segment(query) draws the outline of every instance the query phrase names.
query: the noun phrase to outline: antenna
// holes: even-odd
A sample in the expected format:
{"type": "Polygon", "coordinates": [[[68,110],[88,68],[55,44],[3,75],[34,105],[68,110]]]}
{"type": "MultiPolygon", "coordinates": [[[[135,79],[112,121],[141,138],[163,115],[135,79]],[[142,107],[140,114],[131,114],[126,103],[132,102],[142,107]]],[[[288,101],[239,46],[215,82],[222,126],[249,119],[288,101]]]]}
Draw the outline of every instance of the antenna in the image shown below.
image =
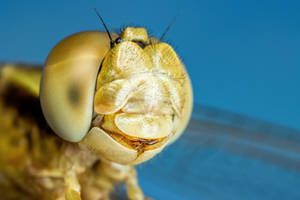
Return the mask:
{"type": "Polygon", "coordinates": [[[174,24],[177,19],[179,15],[178,13],[173,19],[164,32],[160,38],[161,42],[162,41],[168,32],[174,24]]]}
{"type": "Polygon", "coordinates": [[[107,33],[110,40],[111,46],[114,42],[106,25],[103,19],[95,7],[94,10],[97,16],[98,16],[102,23],[107,33]]]}

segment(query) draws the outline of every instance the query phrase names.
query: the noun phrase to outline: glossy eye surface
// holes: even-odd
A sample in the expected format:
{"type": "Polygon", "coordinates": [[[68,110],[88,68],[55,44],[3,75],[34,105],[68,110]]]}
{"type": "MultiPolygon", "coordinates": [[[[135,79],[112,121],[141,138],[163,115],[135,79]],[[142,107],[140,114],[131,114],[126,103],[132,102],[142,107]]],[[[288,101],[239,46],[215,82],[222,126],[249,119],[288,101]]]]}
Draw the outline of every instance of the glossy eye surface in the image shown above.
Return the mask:
{"type": "Polygon", "coordinates": [[[68,141],[77,142],[81,140],[89,130],[92,118],[93,110],[93,102],[96,79],[100,65],[104,56],[109,49],[109,41],[104,33],[94,31],[96,32],[86,32],[78,33],[66,38],[56,45],[49,55],[46,62],[41,82],[40,97],[42,109],[45,117],[50,126],[59,136],[68,141]]]}

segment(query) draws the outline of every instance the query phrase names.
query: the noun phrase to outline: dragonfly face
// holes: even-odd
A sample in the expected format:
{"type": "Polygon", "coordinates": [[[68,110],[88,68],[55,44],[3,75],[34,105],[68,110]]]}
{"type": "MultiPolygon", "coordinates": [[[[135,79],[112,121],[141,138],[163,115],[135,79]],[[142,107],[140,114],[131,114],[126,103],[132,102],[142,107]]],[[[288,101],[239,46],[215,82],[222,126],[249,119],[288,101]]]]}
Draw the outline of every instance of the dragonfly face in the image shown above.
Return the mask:
{"type": "MultiPolygon", "coordinates": [[[[157,199],[175,197],[174,199],[196,199],[203,195],[209,199],[219,199],[224,197],[224,193],[228,193],[228,199],[245,199],[245,193],[239,191],[245,191],[255,199],[271,199],[284,196],[288,199],[296,199],[300,196],[298,188],[300,177],[300,132],[295,130],[219,109],[195,105],[193,117],[184,135],[173,147],[166,150],[157,158],[144,164],[139,173],[139,177],[143,182],[146,193],[157,199]],[[224,188],[224,182],[230,183],[224,188]],[[208,189],[212,192],[207,193],[208,189]]],[[[71,145],[52,134],[42,119],[41,111],[34,114],[33,110],[39,111],[39,87],[41,68],[34,67],[27,65],[5,63],[1,66],[0,78],[0,186],[1,199],[13,199],[5,196],[12,194],[15,199],[25,199],[23,191],[29,190],[28,194],[33,191],[32,196],[36,197],[40,190],[45,198],[40,197],[35,199],[52,199],[54,189],[49,187],[48,181],[42,191],[40,180],[48,180],[55,187],[60,186],[57,191],[62,192],[64,185],[69,189],[68,181],[74,184],[74,180],[69,177],[64,168],[58,168],[65,165],[57,165],[65,155],[60,145],[71,145]],[[8,177],[16,186],[16,190],[12,190],[14,184],[7,187],[6,182],[1,182],[3,177],[8,177]],[[11,91],[9,86],[16,86],[21,95],[17,96],[16,90],[11,91]],[[42,122],[41,126],[37,126],[32,122],[42,122]],[[43,162],[43,168],[37,170],[36,166],[40,166],[43,162]],[[20,112],[20,108],[27,108],[24,112],[20,112]],[[63,179],[63,183],[58,184],[57,181],[63,179]],[[33,164],[28,166],[28,159],[33,164]],[[39,185],[38,190],[31,190],[39,185]],[[4,95],[3,90],[10,92],[4,95]],[[25,102],[24,98],[32,100],[25,102]],[[11,111],[11,105],[16,109],[11,111]],[[19,192],[20,198],[15,197],[19,192]],[[18,97],[24,94],[23,99],[18,97]]],[[[94,193],[88,193],[99,187],[98,183],[104,181],[103,174],[98,171],[97,165],[85,168],[88,173],[79,175],[89,182],[81,188],[82,199],[96,199],[96,197],[86,198],[94,193]]],[[[96,126],[103,118],[99,115],[92,118],[92,126],[96,126]]],[[[65,160],[72,161],[78,153],[70,152],[65,160]]],[[[74,166],[85,163],[80,160],[70,164],[74,166]]],[[[117,176],[115,172],[108,171],[110,175],[117,176]]],[[[102,167],[100,161],[100,168],[106,170],[108,166],[102,167]]],[[[72,171],[68,162],[67,170],[72,171]]],[[[83,140],[88,139],[89,132],[83,140]]],[[[99,193],[104,193],[101,189],[99,193]]]]}
{"type": "Polygon", "coordinates": [[[177,139],[184,129],[190,117],[192,105],[192,91],[190,81],[183,65],[173,49],[166,43],[160,42],[148,36],[145,28],[137,28],[127,27],[115,41],[111,47],[107,35],[102,32],[84,32],[73,35],[60,42],[51,52],[48,57],[41,81],[40,99],[43,112],[48,123],[57,135],[68,141],[81,143],[108,160],[122,164],[137,164],[148,160],[158,153],[168,144],[177,139]]]}

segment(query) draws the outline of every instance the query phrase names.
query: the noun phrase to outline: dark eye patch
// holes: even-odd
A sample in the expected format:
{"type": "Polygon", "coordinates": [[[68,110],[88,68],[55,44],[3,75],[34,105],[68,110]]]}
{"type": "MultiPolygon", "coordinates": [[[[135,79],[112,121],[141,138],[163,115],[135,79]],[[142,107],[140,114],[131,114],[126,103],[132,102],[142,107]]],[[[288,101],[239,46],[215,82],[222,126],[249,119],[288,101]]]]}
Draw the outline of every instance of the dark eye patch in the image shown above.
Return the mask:
{"type": "Polygon", "coordinates": [[[77,84],[74,83],[72,84],[68,87],[68,98],[69,102],[73,105],[77,105],[79,103],[80,99],[80,90],[77,84]]]}

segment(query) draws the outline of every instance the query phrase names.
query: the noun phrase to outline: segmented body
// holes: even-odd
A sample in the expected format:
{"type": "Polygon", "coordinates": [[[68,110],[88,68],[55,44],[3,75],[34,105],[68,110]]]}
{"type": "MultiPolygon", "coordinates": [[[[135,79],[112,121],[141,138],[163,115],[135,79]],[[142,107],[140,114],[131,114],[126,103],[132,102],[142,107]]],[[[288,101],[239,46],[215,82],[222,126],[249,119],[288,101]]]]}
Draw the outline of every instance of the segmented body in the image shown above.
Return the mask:
{"type": "Polygon", "coordinates": [[[0,129],[0,133],[3,138],[2,163],[3,184],[8,188],[17,188],[6,195],[13,195],[20,188],[23,193],[41,199],[64,199],[68,200],[91,199],[107,199],[115,183],[122,181],[126,183],[127,189],[127,196],[132,200],[141,200],[146,199],[138,184],[135,170],[133,166],[149,160],[178,138],[183,132],[190,118],[192,106],[192,89],[190,80],[183,64],[172,47],[168,44],[149,37],[145,28],[137,27],[126,27],[116,40],[108,40],[106,33],[99,31],[90,31],[73,34],[59,42],[49,54],[42,72],[40,68],[17,67],[12,65],[6,65],[2,67],[1,76],[1,118],[3,122],[0,129]]]}
{"type": "MultiPolygon", "coordinates": [[[[133,167],[127,166],[120,166],[116,164],[100,161],[100,158],[89,151],[78,147],[78,143],[70,143],[63,140],[54,134],[46,123],[41,111],[38,95],[39,83],[41,72],[41,68],[28,68],[28,66],[17,66],[9,64],[3,64],[0,73],[0,192],[2,200],[11,199],[65,199],[76,200],[81,198],[86,200],[99,199],[108,199],[115,183],[121,181],[126,181],[130,184],[136,185],[135,172],[133,167]]],[[[143,193],[139,192],[137,196],[143,193]]]]}

